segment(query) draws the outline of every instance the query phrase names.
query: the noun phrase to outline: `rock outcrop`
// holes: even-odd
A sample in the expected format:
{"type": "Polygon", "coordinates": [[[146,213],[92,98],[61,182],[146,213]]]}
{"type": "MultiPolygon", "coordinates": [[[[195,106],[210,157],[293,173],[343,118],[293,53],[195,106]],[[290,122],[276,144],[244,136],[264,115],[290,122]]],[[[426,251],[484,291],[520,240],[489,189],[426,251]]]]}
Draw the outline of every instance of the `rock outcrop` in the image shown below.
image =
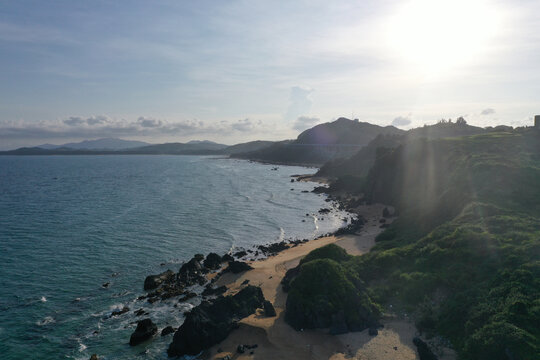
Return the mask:
{"type": "Polygon", "coordinates": [[[174,273],[172,270],[168,270],[158,275],[151,275],[147,276],[144,282],[144,290],[147,290],[146,291],[155,289],[161,285],[161,284],[167,280],[171,279],[174,277],[174,273]]]}
{"type": "Polygon", "coordinates": [[[168,349],[168,356],[194,355],[207,348],[224,340],[229,334],[234,329],[238,326],[237,321],[255,312],[257,308],[263,307],[264,298],[262,291],[259,287],[248,286],[233,296],[223,296],[211,301],[205,301],[191,311],[187,316],[184,322],[175,334],[173,340],[168,349]]]}
{"type": "Polygon", "coordinates": [[[152,320],[148,318],[143,320],[138,321],[136,329],[130,338],[130,343],[129,341],[130,346],[135,346],[139,344],[152,338],[158,331],[157,326],[151,321],[152,320]]]}

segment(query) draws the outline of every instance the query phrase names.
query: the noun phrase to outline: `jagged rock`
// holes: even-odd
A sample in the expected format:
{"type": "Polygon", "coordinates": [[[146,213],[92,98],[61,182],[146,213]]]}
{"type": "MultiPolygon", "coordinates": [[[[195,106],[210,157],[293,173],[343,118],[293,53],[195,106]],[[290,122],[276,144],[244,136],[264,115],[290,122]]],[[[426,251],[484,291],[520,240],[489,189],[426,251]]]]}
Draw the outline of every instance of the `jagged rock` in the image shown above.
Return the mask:
{"type": "Polygon", "coordinates": [[[248,264],[244,262],[238,261],[232,261],[228,263],[230,264],[226,270],[235,274],[250,270],[253,268],[248,264]]]}
{"type": "Polygon", "coordinates": [[[237,347],[236,352],[237,350],[237,353],[241,354],[245,353],[245,350],[244,345],[240,344],[237,347]]]}
{"type": "Polygon", "coordinates": [[[175,329],[172,326],[168,326],[164,328],[161,333],[161,336],[165,336],[169,334],[174,333],[175,329]]]}
{"type": "Polygon", "coordinates": [[[199,262],[203,261],[204,257],[205,258],[203,254],[195,254],[193,258],[194,259],[198,261],[199,262]]]}
{"type": "Polygon", "coordinates": [[[110,316],[111,317],[113,317],[121,315],[130,311],[130,309],[126,306],[125,305],[122,309],[113,311],[112,312],[110,316]]]}
{"type": "Polygon", "coordinates": [[[157,326],[151,321],[152,320],[148,318],[137,322],[137,327],[133,334],[131,335],[129,344],[131,346],[135,346],[143,342],[152,338],[158,331],[157,326]]]}
{"type": "Polygon", "coordinates": [[[229,254],[225,254],[222,258],[222,259],[223,262],[227,262],[234,261],[234,257],[229,254]]]}
{"type": "Polygon", "coordinates": [[[110,282],[105,282],[107,283],[103,283],[101,286],[104,288],[108,288],[110,286],[110,282]]]}
{"type": "Polygon", "coordinates": [[[99,360],[98,356],[96,355],[98,354],[92,354],[89,360],[99,360]]]}
{"type": "Polygon", "coordinates": [[[181,298],[180,297],[179,302],[184,302],[197,296],[197,294],[193,292],[190,292],[186,294],[181,298]]]}
{"type": "Polygon", "coordinates": [[[263,308],[266,316],[268,317],[272,317],[276,316],[276,312],[274,307],[272,303],[270,301],[266,300],[265,300],[263,304],[263,308]]]}
{"type": "Polygon", "coordinates": [[[417,349],[419,356],[420,360],[438,360],[438,358],[431,350],[428,346],[426,342],[417,337],[416,336],[413,340],[414,345],[418,348],[417,349]]]}
{"type": "Polygon", "coordinates": [[[139,309],[134,312],[135,316],[141,316],[147,314],[144,309],[141,308],[139,309]]]}
{"type": "Polygon", "coordinates": [[[206,257],[203,263],[204,267],[214,270],[218,269],[221,265],[222,261],[222,257],[215,253],[209,253],[206,257]]]}
{"type": "Polygon", "coordinates": [[[144,290],[151,290],[155,289],[160,286],[163,282],[169,279],[173,279],[174,273],[172,270],[168,270],[158,275],[151,275],[147,276],[144,282],[144,290]]]}
{"type": "Polygon", "coordinates": [[[226,338],[230,332],[238,326],[237,321],[255,312],[256,309],[262,307],[264,299],[262,291],[259,287],[247,286],[233,296],[221,296],[212,301],[205,301],[188,313],[184,322],[175,334],[173,340],[168,349],[168,356],[194,355],[207,348],[220,342],[226,338]]]}
{"type": "Polygon", "coordinates": [[[191,286],[196,284],[203,285],[206,281],[204,274],[208,271],[200,263],[196,258],[192,258],[191,260],[186,263],[182,265],[177,275],[177,285],[184,287],[191,286]]]}
{"type": "Polygon", "coordinates": [[[247,255],[247,252],[242,250],[243,251],[239,251],[235,253],[234,252],[234,257],[237,258],[241,258],[247,255]]]}

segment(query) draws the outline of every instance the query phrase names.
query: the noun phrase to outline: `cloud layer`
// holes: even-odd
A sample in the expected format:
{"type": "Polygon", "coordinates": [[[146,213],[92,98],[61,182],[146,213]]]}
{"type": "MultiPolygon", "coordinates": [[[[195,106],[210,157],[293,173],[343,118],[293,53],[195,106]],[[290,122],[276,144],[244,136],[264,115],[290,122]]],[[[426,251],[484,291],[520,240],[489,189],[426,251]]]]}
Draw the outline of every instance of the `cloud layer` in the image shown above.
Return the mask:
{"type": "Polygon", "coordinates": [[[0,124],[0,139],[38,139],[44,141],[48,139],[60,139],[110,137],[173,136],[203,136],[213,134],[228,135],[238,133],[256,132],[265,130],[262,121],[255,121],[248,118],[237,120],[208,124],[204,121],[194,120],[170,121],[140,116],[135,120],[118,119],[102,115],[86,117],[74,116],[54,122],[9,122],[0,124]]]}

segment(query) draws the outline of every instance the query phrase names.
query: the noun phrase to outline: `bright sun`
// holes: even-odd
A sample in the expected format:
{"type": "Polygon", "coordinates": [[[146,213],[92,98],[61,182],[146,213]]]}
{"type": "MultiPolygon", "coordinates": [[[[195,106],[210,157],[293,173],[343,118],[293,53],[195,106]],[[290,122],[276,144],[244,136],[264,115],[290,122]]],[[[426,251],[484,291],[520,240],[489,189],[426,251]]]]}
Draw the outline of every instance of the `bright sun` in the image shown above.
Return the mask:
{"type": "Polygon", "coordinates": [[[497,31],[500,12],[486,0],[413,0],[399,7],[394,15],[389,19],[387,37],[391,51],[397,52],[402,59],[419,66],[424,73],[432,75],[437,75],[458,66],[469,63],[474,60],[484,52],[497,31]]]}

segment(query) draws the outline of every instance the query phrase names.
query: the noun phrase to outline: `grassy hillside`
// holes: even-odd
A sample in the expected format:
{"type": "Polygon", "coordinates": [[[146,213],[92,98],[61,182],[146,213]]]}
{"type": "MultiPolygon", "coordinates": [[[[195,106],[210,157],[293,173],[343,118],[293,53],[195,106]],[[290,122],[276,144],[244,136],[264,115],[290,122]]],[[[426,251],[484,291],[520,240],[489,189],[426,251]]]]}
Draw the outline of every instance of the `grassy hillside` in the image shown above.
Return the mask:
{"type": "Polygon", "coordinates": [[[365,284],[373,301],[382,306],[414,315],[418,328],[429,335],[438,334],[450,340],[462,359],[540,359],[540,232],[540,132],[530,129],[517,131],[497,132],[467,137],[432,140],[420,139],[407,142],[393,150],[380,153],[362,186],[368,200],[396,205],[402,216],[377,238],[377,244],[369,254],[340,263],[349,271],[354,271],[365,284]]]}

